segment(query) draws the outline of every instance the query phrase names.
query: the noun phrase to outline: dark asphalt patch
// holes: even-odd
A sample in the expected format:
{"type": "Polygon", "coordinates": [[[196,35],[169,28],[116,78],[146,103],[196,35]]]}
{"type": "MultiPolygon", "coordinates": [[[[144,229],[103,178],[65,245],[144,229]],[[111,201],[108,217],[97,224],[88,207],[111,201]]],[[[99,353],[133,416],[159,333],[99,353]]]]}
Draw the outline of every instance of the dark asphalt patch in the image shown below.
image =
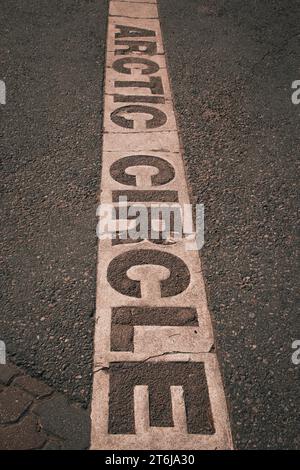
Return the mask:
{"type": "Polygon", "coordinates": [[[230,410],[233,435],[236,448],[300,448],[299,421],[299,368],[291,363],[292,341],[300,337],[300,325],[296,302],[299,292],[297,286],[298,275],[296,246],[297,240],[297,196],[299,188],[297,169],[300,129],[300,106],[294,106],[291,101],[291,83],[299,77],[299,62],[300,4],[296,1],[245,2],[240,0],[228,2],[217,0],[197,1],[165,0],[159,2],[160,17],[179,125],[183,142],[188,175],[195,201],[205,205],[205,244],[201,254],[210,307],[214,320],[214,327],[230,410]]]}
{"type": "Polygon", "coordinates": [[[22,1],[1,1],[1,41],[0,78],[5,81],[7,90],[7,104],[1,107],[1,158],[2,162],[1,197],[1,304],[0,339],[5,341],[9,357],[33,376],[39,376],[50,385],[87,405],[91,387],[97,246],[96,229],[96,197],[99,187],[101,144],[102,88],[106,31],[107,2],[68,0],[62,1],[30,0],[22,1]]]}

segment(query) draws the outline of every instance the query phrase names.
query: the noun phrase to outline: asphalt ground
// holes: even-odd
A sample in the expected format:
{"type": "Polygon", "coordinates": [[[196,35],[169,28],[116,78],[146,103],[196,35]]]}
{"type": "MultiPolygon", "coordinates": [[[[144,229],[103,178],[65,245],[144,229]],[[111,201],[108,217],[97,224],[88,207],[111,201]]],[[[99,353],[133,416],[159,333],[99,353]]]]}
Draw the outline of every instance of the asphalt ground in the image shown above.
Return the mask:
{"type": "MultiPolygon", "coordinates": [[[[299,448],[299,368],[291,363],[292,341],[300,337],[299,315],[297,311],[297,164],[299,149],[299,108],[291,103],[291,83],[299,78],[299,3],[295,1],[232,2],[184,0],[159,0],[160,14],[179,127],[184,146],[187,171],[194,202],[205,203],[206,239],[201,256],[229,409],[235,448],[299,448]]],[[[90,402],[97,246],[95,210],[100,183],[102,107],[102,93],[107,5],[102,1],[0,0],[0,79],[6,81],[8,103],[0,108],[1,154],[1,304],[0,339],[5,341],[10,359],[29,373],[84,405],[90,402]]]]}
{"type": "Polygon", "coordinates": [[[6,83],[7,104],[1,107],[1,239],[1,306],[0,337],[6,344],[9,358],[33,376],[37,376],[53,387],[85,405],[89,404],[92,365],[97,245],[96,231],[96,205],[100,179],[102,108],[102,88],[106,35],[107,1],[52,0],[0,1],[1,56],[0,62],[1,78],[6,83]]]}
{"type": "Polygon", "coordinates": [[[195,202],[205,204],[205,244],[201,253],[210,309],[213,317],[218,355],[222,367],[226,394],[228,401],[235,448],[300,448],[300,410],[299,367],[291,363],[292,341],[300,337],[298,277],[297,200],[299,188],[297,167],[300,145],[300,106],[293,105],[291,99],[291,83],[299,77],[300,23],[300,4],[296,1],[260,1],[248,2],[237,0],[227,2],[216,0],[159,0],[159,9],[178,121],[185,153],[186,169],[195,202]]]}

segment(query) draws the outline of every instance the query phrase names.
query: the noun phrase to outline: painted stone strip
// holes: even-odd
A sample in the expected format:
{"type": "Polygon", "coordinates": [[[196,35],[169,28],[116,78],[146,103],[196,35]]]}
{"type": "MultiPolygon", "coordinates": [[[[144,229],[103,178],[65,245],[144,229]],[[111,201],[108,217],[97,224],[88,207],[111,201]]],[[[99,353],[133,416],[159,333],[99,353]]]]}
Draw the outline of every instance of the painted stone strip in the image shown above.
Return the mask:
{"type": "MultiPolygon", "coordinates": [[[[222,382],[216,355],[212,352],[214,340],[198,252],[187,250],[183,239],[170,243],[144,238],[132,239],[128,236],[124,239],[100,239],[99,245],[92,410],[91,449],[232,449],[231,434],[222,382]]],[[[101,185],[101,203],[117,206],[117,219],[123,220],[119,198],[126,197],[130,208],[131,204],[174,203],[181,207],[190,202],[179,141],[164,53],[156,1],[110,1],[106,63],[103,159],[101,185]]]]}

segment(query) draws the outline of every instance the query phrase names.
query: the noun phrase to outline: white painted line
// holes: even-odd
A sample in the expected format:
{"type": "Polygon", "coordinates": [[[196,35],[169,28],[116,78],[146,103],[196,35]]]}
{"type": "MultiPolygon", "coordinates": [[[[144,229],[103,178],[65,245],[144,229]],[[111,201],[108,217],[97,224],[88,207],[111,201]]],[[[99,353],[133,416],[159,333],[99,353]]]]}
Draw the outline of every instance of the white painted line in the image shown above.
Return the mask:
{"type": "Polygon", "coordinates": [[[144,4],[142,3],[151,4],[156,4],[156,0],[119,0],[119,2],[132,3],[140,3],[144,4]]]}
{"type": "Polygon", "coordinates": [[[148,3],[139,4],[139,2],[135,3],[127,3],[114,0],[110,1],[109,14],[111,16],[116,16],[136,18],[157,18],[158,16],[157,8],[156,4],[146,4],[148,3]]]}
{"type": "Polygon", "coordinates": [[[126,138],[116,139],[116,135],[113,133],[104,134],[103,142],[103,150],[107,152],[114,152],[118,151],[129,152],[135,151],[140,152],[150,151],[157,152],[170,152],[179,153],[180,149],[180,146],[178,138],[177,131],[167,132],[150,132],[146,133],[140,132],[127,134],[126,138]]]}
{"type": "MultiPolygon", "coordinates": [[[[232,440],[223,387],[216,355],[211,351],[214,344],[212,328],[198,251],[187,251],[185,238],[160,245],[150,239],[115,241],[107,238],[99,241],[96,320],[94,350],[94,371],[91,449],[150,449],[232,449],[232,440]]],[[[178,135],[157,10],[156,1],[112,0],[110,4],[107,44],[101,189],[101,204],[119,208],[119,196],[127,196],[129,207],[135,200],[150,208],[150,200],[159,203],[171,200],[181,208],[190,203],[181,150],[178,135]]],[[[151,226],[159,227],[158,220],[152,219],[151,226]]]]}

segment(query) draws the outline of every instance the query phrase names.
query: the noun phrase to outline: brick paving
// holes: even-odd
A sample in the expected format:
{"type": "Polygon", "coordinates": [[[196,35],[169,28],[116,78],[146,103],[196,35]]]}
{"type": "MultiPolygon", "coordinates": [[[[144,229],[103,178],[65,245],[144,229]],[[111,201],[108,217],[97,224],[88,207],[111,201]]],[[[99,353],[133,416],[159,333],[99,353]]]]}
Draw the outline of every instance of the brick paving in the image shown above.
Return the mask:
{"type": "Polygon", "coordinates": [[[65,396],[57,392],[42,382],[30,376],[12,364],[0,365],[0,450],[26,450],[35,449],[58,450],[83,450],[89,448],[90,430],[90,424],[89,411],[82,408],[78,405],[70,402],[65,396]]]}

